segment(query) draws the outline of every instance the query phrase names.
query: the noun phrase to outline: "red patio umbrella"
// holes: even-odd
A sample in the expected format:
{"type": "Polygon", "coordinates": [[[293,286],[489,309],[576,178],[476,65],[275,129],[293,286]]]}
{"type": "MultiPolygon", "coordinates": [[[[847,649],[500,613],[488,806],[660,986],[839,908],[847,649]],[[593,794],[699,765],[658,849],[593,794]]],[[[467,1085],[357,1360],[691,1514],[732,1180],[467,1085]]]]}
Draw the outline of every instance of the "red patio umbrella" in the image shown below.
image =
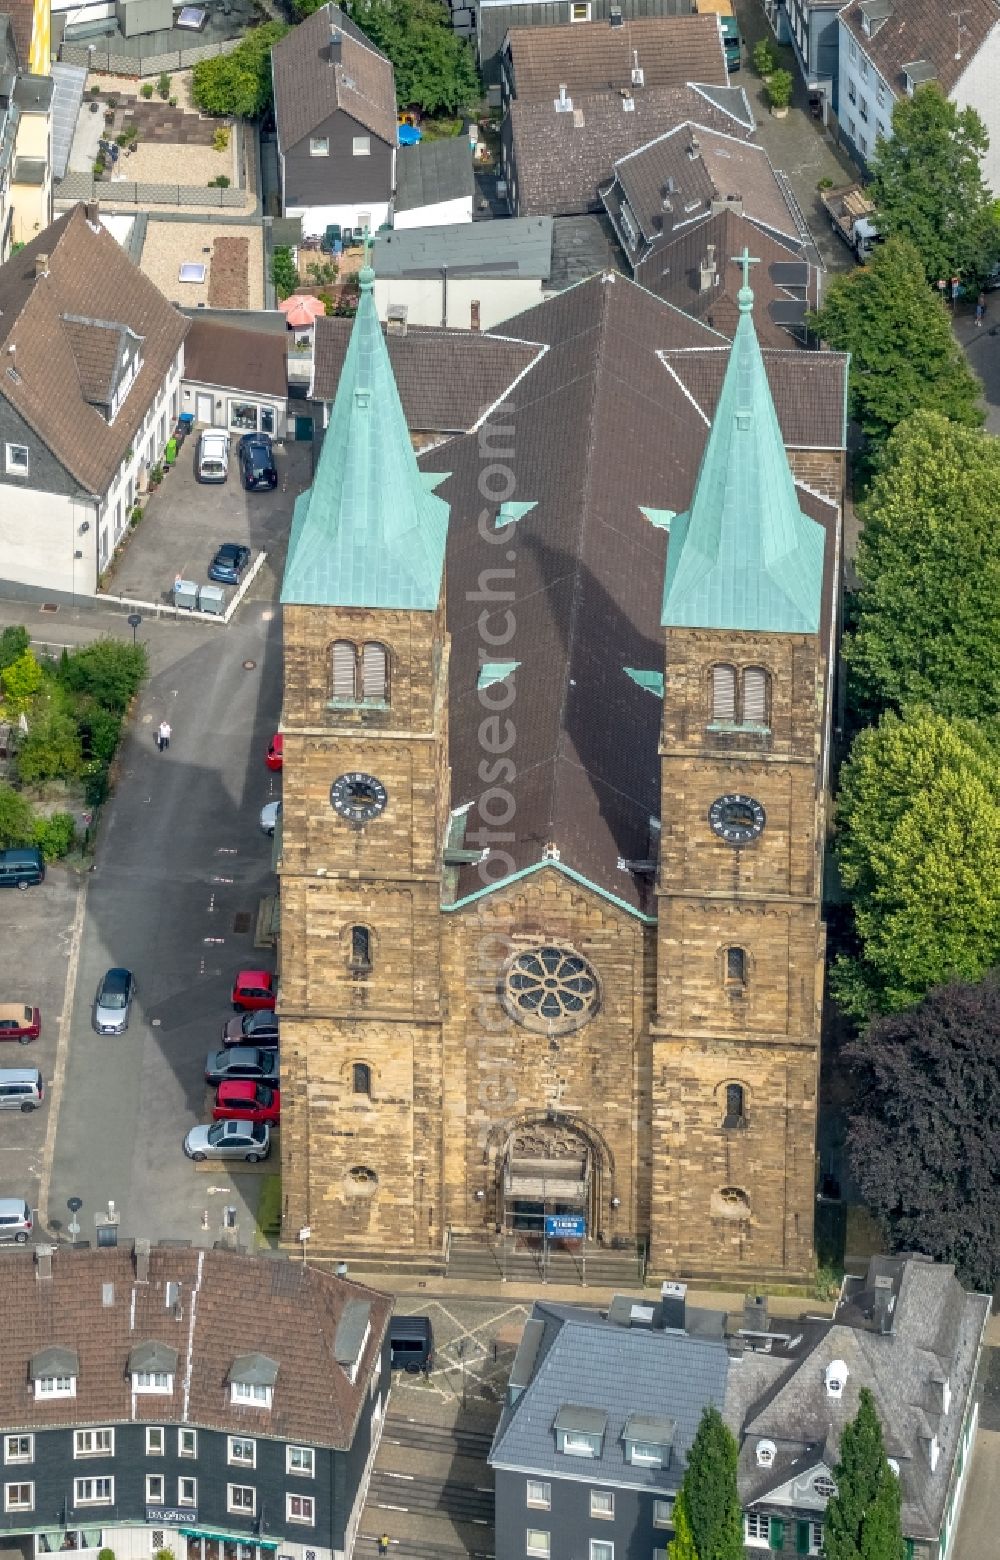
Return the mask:
{"type": "Polygon", "coordinates": [[[325,315],[325,304],[312,295],[293,295],[279,302],[278,309],[285,314],[287,323],[290,327],[297,328],[311,326],[316,319],[325,315]]]}

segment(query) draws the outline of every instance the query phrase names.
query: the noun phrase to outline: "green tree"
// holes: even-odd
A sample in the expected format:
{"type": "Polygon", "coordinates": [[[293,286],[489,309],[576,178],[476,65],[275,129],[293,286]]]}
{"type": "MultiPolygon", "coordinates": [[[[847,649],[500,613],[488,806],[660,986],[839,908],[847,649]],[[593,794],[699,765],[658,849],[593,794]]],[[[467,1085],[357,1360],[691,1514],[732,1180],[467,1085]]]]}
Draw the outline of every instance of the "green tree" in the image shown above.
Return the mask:
{"type": "Polygon", "coordinates": [[[834,989],[843,1008],[857,1018],[901,1010],[919,1001],[928,990],[953,978],[979,979],[996,961],[1000,935],[1000,776],[996,753],[982,731],[971,722],[951,721],[925,710],[901,718],[890,711],[877,726],[858,733],[842,773],[838,805],[838,860],[842,882],[851,895],[858,950],[838,956],[833,973],[834,989]]]}
{"type": "Polygon", "coordinates": [[[743,1521],[737,1486],[737,1443],[714,1406],[709,1406],[704,1412],[689,1454],[678,1503],[682,1500],[684,1517],[689,1525],[695,1560],[743,1560],[743,1521]]]}
{"type": "Polygon", "coordinates": [[[835,1471],[836,1494],[828,1500],[823,1526],[823,1553],[827,1560],[904,1560],[905,1547],[900,1524],[900,1482],[889,1467],[884,1448],[880,1422],[871,1391],[861,1388],[857,1415],[844,1429],[841,1437],[840,1460],[835,1471]]]}
{"type": "Polygon", "coordinates": [[[148,670],[148,656],[144,646],[109,637],[94,642],[60,661],[58,674],[63,685],[71,692],[86,695],[103,708],[120,714],[124,713],[141,684],[148,670]]]}
{"type": "Polygon", "coordinates": [[[683,1488],[675,1500],[673,1511],[674,1538],[668,1544],[668,1560],[700,1560],[695,1546],[687,1511],[683,1488]]]}
{"type": "Polygon", "coordinates": [[[0,634],[0,673],[14,661],[18,659],[29,648],[30,638],[27,630],[20,626],[12,626],[4,629],[0,634]]]}
{"type": "Polygon", "coordinates": [[[197,105],[204,114],[251,119],[259,118],[272,104],[271,49],[289,29],[285,24],[272,21],[252,29],[230,53],[196,63],[192,75],[192,94],[197,105]]]}
{"type": "Polygon", "coordinates": [[[19,745],[17,752],[17,769],[20,780],[28,785],[51,779],[73,779],[80,775],[82,768],[81,740],[75,721],[69,713],[51,704],[47,704],[32,720],[27,733],[19,745]]]}
{"type": "Polygon", "coordinates": [[[877,455],[891,432],[905,418],[920,409],[936,410],[955,421],[972,427],[982,424],[979,381],[969,369],[953,333],[947,306],[927,288],[919,255],[907,238],[894,237],[877,247],[869,263],[831,281],[822,309],[810,318],[812,327],[834,349],[851,352],[849,385],[850,413],[859,423],[873,453],[877,455]]]}
{"type": "Polygon", "coordinates": [[[299,280],[292,249],[286,246],[277,246],[272,256],[270,271],[271,279],[279,299],[287,298],[294,292],[299,280]]]}
{"type": "Polygon", "coordinates": [[[927,280],[932,283],[958,275],[976,287],[1000,257],[1000,228],[993,199],[982,175],[982,161],[990,143],[986,128],[974,108],[960,108],[946,97],[936,83],[928,83],[894,104],[891,139],[879,139],[870,164],[879,231],[889,236],[900,235],[910,239],[918,252],[927,280]]]}
{"type": "MultiPolygon", "coordinates": [[[[447,7],[439,0],[354,0],[348,9],[355,23],[391,61],[394,68],[397,103],[405,107],[415,106],[427,113],[460,112],[473,106],[480,96],[481,88],[470,44],[454,32],[447,7]]],[[[313,9],[313,0],[304,0],[313,9]]]]}
{"type": "Polygon", "coordinates": [[[15,720],[27,713],[41,688],[44,675],[40,666],[30,649],[25,649],[17,658],[4,667],[0,676],[3,698],[3,707],[7,717],[15,720]]]}
{"type": "Polygon", "coordinates": [[[0,782],[0,849],[15,846],[30,845],[33,841],[34,827],[34,817],[32,809],[25,799],[8,784],[0,782]]]}
{"type": "Polygon", "coordinates": [[[883,708],[922,704],[944,715],[982,719],[1000,716],[1000,680],[997,676],[996,648],[1000,641],[1000,528],[997,523],[1000,488],[1000,440],[952,423],[938,413],[919,412],[899,425],[888,440],[878,472],[864,502],[857,565],[860,581],[854,631],[844,639],[844,654],[852,675],[852,704],[877,715],[883,708]]]}

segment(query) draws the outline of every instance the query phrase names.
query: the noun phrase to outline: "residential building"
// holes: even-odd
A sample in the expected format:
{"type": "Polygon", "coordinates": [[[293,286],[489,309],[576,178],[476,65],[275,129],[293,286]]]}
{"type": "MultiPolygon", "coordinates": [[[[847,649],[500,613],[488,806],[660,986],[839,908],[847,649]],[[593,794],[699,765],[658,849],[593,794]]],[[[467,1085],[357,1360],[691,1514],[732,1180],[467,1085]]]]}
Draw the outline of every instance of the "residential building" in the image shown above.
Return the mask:
{"type": "Polygon", "coordinates": [[[723,1410],[730,1363],[724,1330],[725,1314],[686,1306],[686,1286],[665,1282],[660,1300],[637,1302],[619,1295],[605,1315],[578,1307],[535,1302],[512,1368],[506,1396],[489,1457],[496,1483],[496,1560],[567,1560],[664,1559],[672,1528],[673,1507],[702,1414],[708,1406],[723,1410]]]}
{"type": "Polygon", "coordinates": [[[390,1388],[387,1334],[391,1300],[321,1269],[229,1251],[156,1246],[137,1240],[133,1249],[38,1248],[0,1253],[0,1316],[6,1355],[0,1393],[4,1494],[0,1525],[5,1551],[32,1560],[69,1550],[94,1559],[105,1548],[124,1560],[141,1560],[165,1548],[181,1560],[273,1560],[276,1551],[292,1560],[349,1560],[390,1388]]]}
{"type": "Polygon", "coordinates": [[[393,206],[393,226],[402,229],[471,222],[473,216],[474,182],[472,148],[467,137],[460,136],[398,148],[396,165],[396,188],[393,206]]]}
{"type": "Polygon", "coordinates": [[[761,264],[754,275],[754,321],[760,340],[770,345],[788,345],[789,334],[804,340],[806,310],[818,308],[822,263],[783,182],[762,146],[688,121],[616,162],[612,183],[602,190],[602,199],[636,280],[658,295],[732,337],[739,319],[738,271],[726,261],[748,244],[761,264]]]}
{"type": "Polygon", "coordinates": [[[500,175],[509,210],[517,215],[577,215],[601,208],[599,187],[610,179],[618,159],[688,119],[739,135],[751,136],[756,126],[743,89],[729,87],[723,47],[715,15],[638,21],[621,30],[590,23],[571,28],[541,27],[511,29],[503,47],[500,175]]]}
{"type": "MultiPolygon", "coordinates": [[[[490,102],[494,107],[500,102],[501,50],[508,31],[514,28],[564,26],[599,22],[611,27],[626,27],[637,21],[652,17],[688,17],[691,13],[691,0],[478,0],[474,13],[475,33],[480,66],[490,102]]],[[[458,0],[450,0],[454,12],[458,0]]]]}
{"type": "Polygon", "coordinates": [[[90,595],[127,529],[131,512],[152,467],[161,456],[178,412],[187,321],[142,274],[99,220],[98,208],[79,205],[57,219],[0,267],[0,352],[5,367],[0,375],[0,556],[5,579],[58,592],[90,595]]]}
{"type": "Polygon", "coordinates": [[[770,0],[770,7],[776,11],[778,41],[791,43],[797,66],[810,92],[822,94],[824,110],[839,111],[838,37],[839,33],[838,15],[844,0],[770,0]]]}
{"type": "Polygon", "coordinates": [[[287,33],[272,51],[272,72],[283,217],[301,217],[304,234],[322,234],[329,224],[374,231],[388,220],[395,181],[397,126],[394,74],[391,64],[337,6],[327,3],[287,33]]]}
{"type": "Polygon", "coordinates": [[[818,1041],[824,959],[820,908],[832,671],[839,587],[846,374],[843,355],[760,349],[745,277],[734,343],[615,274],[599,275],[503,323],[520,359],[489,343],[492,367],[515,370],[493,405],[468,400],[464,432],[415,460],[388,348],[448,365],[444,333],[383,335],[367,271],[313,485],[296,503],[283,585],[285,775],[280,876],[284,1230],[310,1225],[314,1250],[363,1251],[439,1267],[465,1243],[541,1240],[544,1214],[573,1208],[594,1246],[646,1246],[653,1271],[738,1275],[811,1272],[818,1041]]]}
{"type": "Polygon", "coordinates": [[[19,26],[27,20],[22,13],[15,17],[0,13],[0,262],[6,259],[14,242],[25,243],[52,220],[52,120],[53,82],[47,74],[31,74],[20,51],[31,47],[30,34],[18,41],[19,26]]]}
{"type": "Polygon", "coordinates": [[[435,325],[465,329],[489,329],[541,301],[543,289],[550,277],[552,254],[552,220],[549,216],[393,231],[377,236],[372,261],[376,274],[374,297],[379,318],[400,324],[435,325]]]}
{"type": "Polygon", "coordinates": [[[224,428],[236,437],[249,432],[260,432],[280,441],[285,438],[288,424],[288,354],[294,354],[294,337],[281,320],[279,330],[272,327],[268,315],[250,313],[238,318],[194,316],[185,343],[185,356],[180,411],[190,413],[198,425],[224,428]]]}
{"type": "Polygon", "coordinates": [[[864,166],[874,151],[877,139],[891,137],[893,104],[913,94],[922,85],[932,81],[957,107],[973,107],[984,122],[991,144],[983,160],[984,178],[994,193],[1000,193],[1000,99],[995,88],[1000,75],[1000,10],[994,0],[970,0],[960,8],[943,7],[934,0],[852,0],[839,11],[839,72],[838,115],[840,137],[853,156],[864,166]]]}

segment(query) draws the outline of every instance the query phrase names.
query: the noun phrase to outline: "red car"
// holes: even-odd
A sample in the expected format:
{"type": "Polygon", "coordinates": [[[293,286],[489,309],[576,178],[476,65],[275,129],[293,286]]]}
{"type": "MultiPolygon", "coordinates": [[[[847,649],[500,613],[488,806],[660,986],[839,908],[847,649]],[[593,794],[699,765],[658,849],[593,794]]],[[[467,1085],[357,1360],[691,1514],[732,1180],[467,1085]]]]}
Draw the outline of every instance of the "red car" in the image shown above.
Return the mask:
{"type": "Polygon", "coordinates": [[[232,990],[232,1005],[236,1011],[243,1011],[264,1009],[273,1010],[276,1004],[276,993],[274,989],[274,975],[268,971],[257,969],[242,970],[236,975],[232,990]]]}
{"type": "Polygon", "coordinates": [[[21,1004],[0,1004],[0,1041],[17,1040],[24,1045],[38,1037],[40,1033],[40,1012],[39,1008],[21,1004]]]}
{"type": "Polygon", "coordinates": [[[280,771],[283,766],[283,734],[277,733],[272,738],[267,751],[265,761],[268,768],[273,771],[280,771]]]}
{"type": "Polygon", "coordinates": [[[219,1084],[213,1111],[213,1120],[234,1119],[277,1124],[280,1116],[280,1091],[265,1084],[247,1080],[233,1080],[219,1084]]]}

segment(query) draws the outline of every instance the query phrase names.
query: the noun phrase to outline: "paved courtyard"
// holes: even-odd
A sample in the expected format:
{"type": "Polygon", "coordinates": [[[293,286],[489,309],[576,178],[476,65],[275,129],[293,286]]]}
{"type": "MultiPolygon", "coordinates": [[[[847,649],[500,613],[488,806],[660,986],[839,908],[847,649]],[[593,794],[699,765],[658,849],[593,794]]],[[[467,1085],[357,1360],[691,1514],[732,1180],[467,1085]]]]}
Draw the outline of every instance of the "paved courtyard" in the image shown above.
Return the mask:
{"type": "Polygon", "coordinates": [[[430,1416],[437,1422],[448,1419],[452,1410],[462,1407],[469,1410],[495,1411],[502,1401],[510,1369],[523,1327],[531,1312],[531,1303],[510,1301],[503,1296],[488,1301],[455,1296],[431,1299],[420,1294],[396,1295],[396,1314],[425,1314],[431,1318],[435,1342],[434,1367],[428,1376],[399,1373],[394,1378],[393,1411],[415,1417],[430,1416]]]}

